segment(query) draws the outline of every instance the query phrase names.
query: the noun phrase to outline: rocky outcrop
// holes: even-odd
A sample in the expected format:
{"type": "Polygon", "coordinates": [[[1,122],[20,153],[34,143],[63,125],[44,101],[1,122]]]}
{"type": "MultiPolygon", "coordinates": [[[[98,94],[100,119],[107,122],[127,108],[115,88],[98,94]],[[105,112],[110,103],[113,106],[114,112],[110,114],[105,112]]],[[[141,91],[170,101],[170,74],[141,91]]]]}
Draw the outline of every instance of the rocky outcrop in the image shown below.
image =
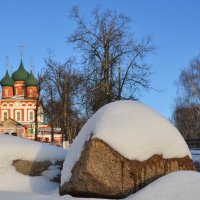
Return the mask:
{"type": "Polygon", "coordinates": [[[110,147],[110,146],[103,141],[98,139],[92,139],[87,142],[79,160],[74,166],[72,170],[72,175],[69,181],[63,184],[60,188],[60,195],[68,194],[79,197],[90,197],[113,198],[124,198],[130,194],[135,192],[149,183],[164,175],[174,171],[183,170],[195,170],[194,166],[191,159],[187,156],[182,158],[177,158],[165,159],[160,155],[154,155],[147,160],[142,162],[135,160],[129,160],[121,155],[110,147]]]}

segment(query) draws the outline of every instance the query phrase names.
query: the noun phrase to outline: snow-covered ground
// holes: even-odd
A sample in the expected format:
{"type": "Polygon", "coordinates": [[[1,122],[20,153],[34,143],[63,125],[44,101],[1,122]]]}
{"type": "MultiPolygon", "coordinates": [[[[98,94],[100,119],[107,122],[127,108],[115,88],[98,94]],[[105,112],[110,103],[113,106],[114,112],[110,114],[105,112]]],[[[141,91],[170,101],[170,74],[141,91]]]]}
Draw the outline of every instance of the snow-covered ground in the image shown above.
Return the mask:
{"type": "Polygon", "coordinates": [[[155,181],[141,190],[135,194],[132,195],[127,198],[129,200],[196,200],[200,199],[200,192],[199,188],[200,180],[200,173],[191,171],[181,171],[179,172],[174,172],[170,174],[164,176],[155,181]]]}
{"type": "MultiPolygon", "coordinates": [[[[129,196],[124,200],[196,200],[200,199],[200,192],[199,188],[200,178],[200,173],[196,172],[187,171],[182,171],[180,172],[175,172],[162,177],[147,186],[138,192],[129,196]]],[[[1,184],[0,186],[0,200],[37,200],[75,200],[79,199],[84,200],[91,200],[93,199],[79,198],[75,198],[68,195],[62,196],[58,196],[58,190],[52,191],[45,194],[41,194],[37,192],[33,191],[28,191],[30,192],[25,191],[17,192],[11,190],[14,188],[10,188],[10,191],[5,191],[1,190],[1,184]]],[[[20,181],[19,179],[15,181],[20,181]]]]}
{"type": "MultiPolygon", "coordinates": [[[[13,158],[23,158],[24,154],[27,153],[26,158],[29,159],[33,159],[37,158],[30,154],[30,152],[37,149],[37,145],[42,145],[43,155],[37,157],[45,159],[45,152],[49,148],[51,148],[47,151],[54,149],[54,154],[52,151],[52,156],[58,154],[56,153],[62,154],[62,150],[49,146],[44,145],[33,142],[12,136],[0,136],[0,148],[4,153],[1,152],[0,163],[1,163],[0,176],[0,200],[56,200],[84,200],[84,198],[75,198],[68,195],[63,196],[59,196],[58,191],[59,185],[51,182],[47,180],[43,177],[31,177],[23,175],[17,172],[12,166],[8,164],[11,159],[9,156],[13,158]],[[10,147],[11,149],[14,147],[13,151],[13,155],[9,155],[11,154],[10,147]],[[17,143],[21,144],[23,143],[24,147],[17,145],[17,143]],[[2,145],[2,141],[7,144],[9,145],[2,145]]],[[[131,195],[124,200],[132,200],[195,200],[200,199],[200,192],[199,188],[200,180],[200,174],[197,172],[193,172],[189,171],[187,172],[175,172],[160,178],[133,195],[131,195]]],[[[40,151],[37,153],[42,154],[40,151]]],[[[46,155],[50,155],[48,152],[46,155]]],[[[90,198],[85,200],[91,200],[90,198]]]]}
{"type": "MultiPolygon", "coordinates": [[[[73,147],[70,154],[77,159],[80,154],[84,144],[90,137],[96,137],[104,140],[123,155],[132,159],[136,158],[142,160],[151,155],[157,153],[161,154],[165,157],[178,156],[190,155],[187,146],[180,136],[179,132],[168,122],[158,114],[145,106],[138,103],[129,102],[125,106],[123,103],[115,104],[110,107],[105,107],[96,113],[95,117],[91,118],[82,130],[82,133],[78,137],[83,143],[75,142],[74,146],[78,148],[79,153],[73,147]],[[115,132],[115,140],[110,140],[115,132]],[[124,126],[129,127],[124,131],[124,126]],[[133,132],[137,133],[132,137],[133,132]],[[125,137],[126,132],[129,137],[125,137]],[[140,143],[143,138],[143,144],[140,143]],[[133,105],[134,109],[130,109],[133,105]],[[99,131],[103,129],[103,133],[99,131]],[[133,117],[133,112],[135,117],[133,117]]],[[[34,161],[53,160],[63,160],[67,154],[67,159],[65,164],[69,162],[70,157],[66,150],[46,144],[35,142],[12,136],[0,135],[0,200],[75,200],[79,199],[84,200],[84,198],[76,198],[66,195],[61,197],[58,192],[59,184],[51,182],[45,177],[51,175],[52,171],[43,173],[47,176],[32,177],[20,174],[12,165],[12,161],[18,159],[22,159],[34,161]]],[[[182,171],[169,174],[158,179],[136,193],[129,196],[124,200],[196,200],[200,199],[200,192],[199,188],[200,182],[200,173],[189,171],[182,171]]],[[[63,174],[66,178],[66,170],[63,174]]],[[[193,156],[196,153],[192,151],[193,156]]]]}

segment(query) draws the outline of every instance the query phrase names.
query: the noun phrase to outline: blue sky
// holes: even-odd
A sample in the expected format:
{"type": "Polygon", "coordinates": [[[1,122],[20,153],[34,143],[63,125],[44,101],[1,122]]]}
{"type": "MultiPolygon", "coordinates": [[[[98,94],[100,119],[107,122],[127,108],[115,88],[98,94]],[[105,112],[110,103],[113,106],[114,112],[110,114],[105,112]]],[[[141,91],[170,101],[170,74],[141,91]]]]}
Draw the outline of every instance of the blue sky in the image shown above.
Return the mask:
{"type": "Polygon", "coordinates": [[[74,28],[74,23],[69,17],[70,8],[74,5],[79,5],[81,11],[85,16],[89,17],[92,10],[98,5],[104,8],[115,9],[119,12],[123,13],[132,18],[130,31],[135,33],[136,38],[140,39],[144,35],[152,35],[153,39],[153,43],[157,48],[156,52],[147,58],[148,63],[151,64],[154,73],[151,77],[152,87],[161,91],[159,92],[152,90],[145,92],[141,98],[141,101],[153,108],[169,119],[171,115],[176,95],[176,91],[175,82],[179,76],[180,70],[187,66],[192,58],[198,55],[200,51],[200,1],[196,0],[100,0],[6,0],[0,0],[0,77],[3,77],[6,67],[5,57],[9,55],[9,72],[14,71],[18,68],[20,60],[19,46],[24,44],[24,65],[28,71],[30,68],[30,57],[33,57],[34,71],[36,73],[44,67],[44,58],[48,56],[48,48],[54,51],[55,59],[62,62],[68,57],[75,54],[71,45],[66,42],[67,38],[74,28]]]}

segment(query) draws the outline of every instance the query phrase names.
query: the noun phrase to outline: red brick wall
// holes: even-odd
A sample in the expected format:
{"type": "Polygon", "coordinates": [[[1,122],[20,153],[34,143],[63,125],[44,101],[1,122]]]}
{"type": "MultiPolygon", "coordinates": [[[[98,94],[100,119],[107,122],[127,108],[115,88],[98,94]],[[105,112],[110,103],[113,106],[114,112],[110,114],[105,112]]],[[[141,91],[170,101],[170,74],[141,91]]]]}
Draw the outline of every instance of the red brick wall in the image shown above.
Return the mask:
{"type": "Polygon", "coordinates": [[[2,98],[11,98],[13,95],[13,87],[9,86],[3,86],[2,91],[2,98]],[[6,92],[6,91],[7,91],[8,92],[6,92]],[[6,94],[7,93],[7,96],[6,94]]]}
{"type": "Polygon", "coordinates": [[[37,87],[33,86],[29,86],[29,88],[28,86],[26,92],[27,90],[27,98],[31,98],[29,99],[33,98],[34,99],[38,97],[38,94],[37,87]]]}
{"type": "Polygon", "coordinates": [[[14,86],[14,95],[21,96],[25,96],[25,82],[23,81],[15,81],[14,86]]]}

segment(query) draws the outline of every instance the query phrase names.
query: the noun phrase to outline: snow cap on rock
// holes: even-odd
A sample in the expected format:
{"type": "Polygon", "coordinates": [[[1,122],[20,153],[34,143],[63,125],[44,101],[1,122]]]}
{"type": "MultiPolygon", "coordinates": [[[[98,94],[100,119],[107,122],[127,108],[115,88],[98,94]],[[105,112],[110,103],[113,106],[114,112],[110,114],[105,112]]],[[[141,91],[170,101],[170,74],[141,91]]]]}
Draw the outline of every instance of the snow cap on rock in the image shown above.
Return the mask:
{"type": "Polygon", "coordinates": [[[78,161],[85,144],[90,139],[97,138],[102,140],[112,147],[115,150],[128,159],[142,161],[146,160],[156,154],[161,155],[165,158],[180,158],[188,155],[191,159],[191,155],[187,145],[180,133],[170,122],[161,116],[161,115],[150,108],[138,102],[129,100],[127,101],[119,101],[105,105],[92,116],[83,127],[72,145],[66,157],[63,167],[61,183],[69,181],[74,164],[78,161]]]}

